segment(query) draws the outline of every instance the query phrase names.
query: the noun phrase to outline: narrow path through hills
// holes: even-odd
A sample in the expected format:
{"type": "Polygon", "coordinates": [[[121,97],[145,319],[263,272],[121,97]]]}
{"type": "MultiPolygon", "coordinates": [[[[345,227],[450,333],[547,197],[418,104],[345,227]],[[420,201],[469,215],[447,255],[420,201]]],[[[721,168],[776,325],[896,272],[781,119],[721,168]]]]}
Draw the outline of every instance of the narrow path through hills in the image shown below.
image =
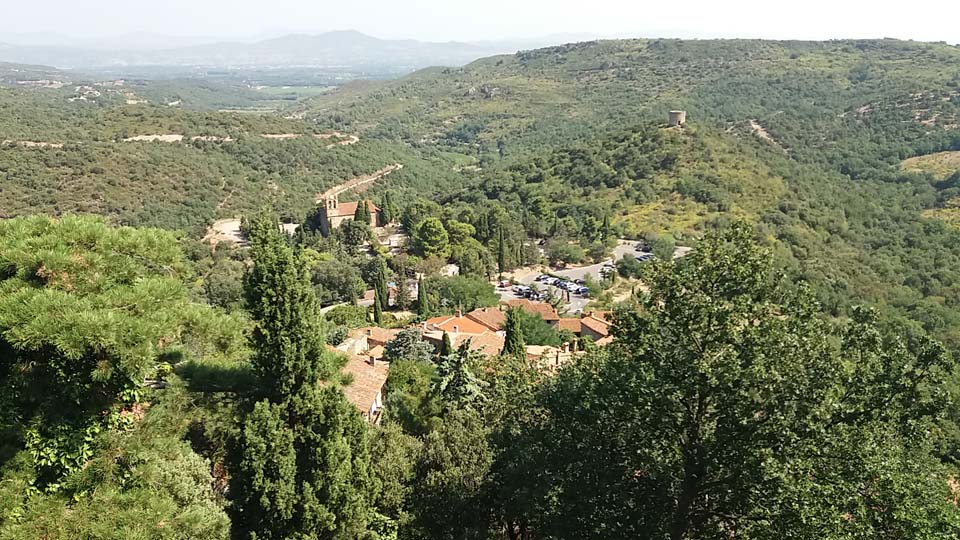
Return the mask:
{"type": "Polygon", "coordinates": [[[752,133],[759,138],[770,143],[778,148],[785,153],[787,153],[787,151],[756,119],[749,119],[749,125],[752,133]]]}
{"type": "MultiPolygon", "coordinates": [[[[216,209],[219,212],[229,201],[233,196],[235,192],[235,188],[230,190],[228,194],[217,204],[216,209]]],[[[219,188],[221,191],[225,189],[227,182],[226,176],[224,177],[219,188]]]]}
{"type": "Polygon", "coordinates": [[[316,203],[320,203],[331,197],[339,196],[341,193],[352,190],[361,191],[369,187],[370,184],[394,172],[403,168],[403,164],[398,163],[383,168],[369,175],[359,176],[333,187],[322,193],[316,195],[316,203]]]}

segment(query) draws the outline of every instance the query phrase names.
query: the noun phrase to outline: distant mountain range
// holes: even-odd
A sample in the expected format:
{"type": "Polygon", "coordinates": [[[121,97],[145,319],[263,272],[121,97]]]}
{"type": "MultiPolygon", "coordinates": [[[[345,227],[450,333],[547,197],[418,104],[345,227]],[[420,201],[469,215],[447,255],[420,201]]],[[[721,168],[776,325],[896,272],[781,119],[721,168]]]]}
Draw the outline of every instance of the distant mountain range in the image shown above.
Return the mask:
{"type": "Polygon", "coordinates": [[[295,34],[254,42],[219,42],[195,44],[203,38],[165,38],[155,35],[92,41],[58,39],[54,36],[0,35],[0,61],[46,65],[72,69],[113,68],[129,66],[301,67],[344,68],[356,69],[389,67],[395,70],[412,70],[435,65],[460,66],[482,57],[586,39],[585,35],[567,35],[514,41],[460,42],[426,42],[411,40],[383,40],[356,31],[348,30],[309,35],[295,34]]]}

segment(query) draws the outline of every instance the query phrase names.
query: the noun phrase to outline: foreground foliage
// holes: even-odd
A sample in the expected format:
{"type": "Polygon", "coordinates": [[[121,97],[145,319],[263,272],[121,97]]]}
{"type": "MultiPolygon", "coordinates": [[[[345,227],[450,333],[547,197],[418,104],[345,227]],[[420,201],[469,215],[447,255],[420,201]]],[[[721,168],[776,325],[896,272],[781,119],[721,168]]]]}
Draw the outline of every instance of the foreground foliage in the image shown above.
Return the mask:
{"type": "Polygon", "coordinates": [[[241,357],[243,322],[191,301],[183,281],[190,273],[172,236],[161,231],[110,227],[101,219],[31,217],[0,222],[0,370],[4,382],[0,398],[2,441],[0,459],[4,480],[0,505],[0,537],[86,537],[96,534],[122,539],[159,523],[169,523],[174,532],[157,529],[143,537],[165,538],[175,534],[205,534],[222,538],[227,521],[212,492],[209,467],[180,439],[187,426],[177,423],[164,405],[151,412],[143,380],[169,376],[169,361],[184,357],[210,359],[241,357]],[[110,525],[93,518],[104,504],[117,506],[118,513],[110,525]]]}
{"type": "Polygon", "coordinates": [[[543,414],[531,414],[524,426],[524,460],[536,463],[524,472],[534,511],[519,518],[523,526],[554,538],[786,538],[845,538],[858,537],[949,538],[960,532],[960,516],[954,504],[950,470],[935,457],[933,433],[946,405],[945,382],[956,367],[941,346],[923,337],[909,343],[885,330],[868,310],[857,310],[850,321],[838,325],[820,318],[817,304],[805,289],[791,290],[771,268],[768,253],[751,247],[747,231],[735,230],[706,240],[699,251],[681,263],[660,264],[647,276],[651,289],[635,310],[622,313],[617,320],[617,345],[570,368],[544,388],[539,401],[543,414]]]}

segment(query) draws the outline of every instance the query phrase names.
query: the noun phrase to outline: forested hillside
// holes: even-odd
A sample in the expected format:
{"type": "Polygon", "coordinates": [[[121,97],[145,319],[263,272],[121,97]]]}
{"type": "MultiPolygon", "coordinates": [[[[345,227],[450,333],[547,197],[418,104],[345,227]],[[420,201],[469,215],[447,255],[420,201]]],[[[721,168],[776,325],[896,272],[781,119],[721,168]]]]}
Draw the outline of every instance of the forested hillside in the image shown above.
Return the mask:
{"type": "Polygon", "coordinates": [[[473,178],[474,191],[449,194],[447,202],[474,209],[481,200],[495,200],[524,222],[529,233],[541,235],[554,219],[573,218],[568,228],[595,230],[611,209],[613,222],[625,235],[666,234],[685,240],[734,216],[754,221],[796,278],[813,282],[829,311],[840,314],[851,304],[866,301],[895,308],[956,345],[960,245],[958,233],[927,210],[951,205],[951,182],[899,167],[904,158],[960,148],[960,47],[890,40],[811,42],[638,40],[582,43],[485,59],[460,69],[430,69],[393,82],[344,89],[301,105],[308,118],[375,136],[405,140],[414,148],[442,148],[474,157],[478,169],[464,172],[473,178]],[[682,131],[660,129],[670,109],[688,110],[688,126],[682,131]]]}
{"type": "MultiPolygon", "coordinates": [[[[314,195],[338,183],[401,162],[407,169],[397,175],[413,175],[439,158],[435,152],[413,152],[401,144],[385,140],[363,140],[353,145],[330,144],[339,140],[313,136],[324,133],[318,126],[269,114],[202,112],[155,104],[126,105],[123,95],[106,91],[79,101],[75,89],[0,89],[0,216],[8,217],[36,212],[53,214],[89,213],[107,216],[119,223],[199,231],[215,219],[251,212],[267,202],[286,216],[302,219],[315,204],[314,195]],[[177,138],[169,141],[138,141],[129,139],[157,136],[177,138]]],[[[452,169],[444,167],[447,176],[453,176],[452,169]]]]}

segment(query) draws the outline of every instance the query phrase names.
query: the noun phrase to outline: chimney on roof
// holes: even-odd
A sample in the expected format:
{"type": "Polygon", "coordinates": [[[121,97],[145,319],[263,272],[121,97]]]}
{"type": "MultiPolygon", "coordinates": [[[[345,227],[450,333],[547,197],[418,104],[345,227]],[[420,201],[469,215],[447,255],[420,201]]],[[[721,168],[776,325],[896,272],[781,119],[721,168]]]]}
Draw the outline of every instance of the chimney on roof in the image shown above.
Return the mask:
{"type": "Polygon", "coordinates": [[[368,355],[368,362],[371,366],[375,367],[376,365],[376,359],[374,356],[370,355],[369,357],[368,355]]]}
{"type": "Polygon", "coordinates": [[[454,324],[453,329],[454,334],[458,334],[459,332],[459,326],[454,324]]]}
{"type": "Polygon", "coordinates": [[[426,332],[427,330],[427,322],[425,321],[421,323],[421,326],[422,332],[426,332]]]}
{"type": "Polygon", "coordinates": [[[372,336],[372,328],[367,328],[366,331],[366,335],[369,336],[367,337],[372,336]]]}

